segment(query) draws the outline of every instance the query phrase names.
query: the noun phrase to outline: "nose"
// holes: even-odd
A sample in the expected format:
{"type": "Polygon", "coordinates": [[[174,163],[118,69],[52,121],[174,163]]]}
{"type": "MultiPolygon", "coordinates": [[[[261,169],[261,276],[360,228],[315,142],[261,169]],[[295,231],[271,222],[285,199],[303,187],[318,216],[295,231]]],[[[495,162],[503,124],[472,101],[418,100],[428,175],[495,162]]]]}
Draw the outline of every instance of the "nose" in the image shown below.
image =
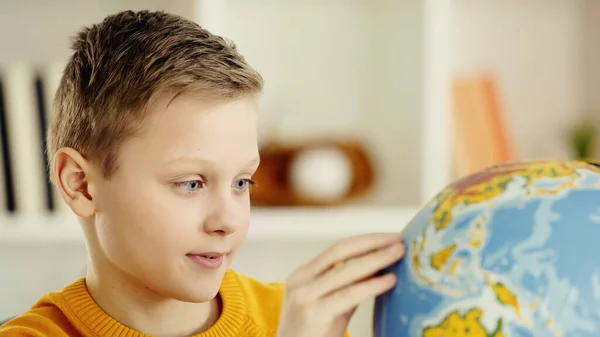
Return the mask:
{"type": "Polygon", "coordinates": [[[237,230],[237,226],[235,206],[235,201],[230,198],[224,197],[219,197],[211,205],[203,226],[203,230],[210,235],[217,235],[224,236],[232,234],[237,230]]]}

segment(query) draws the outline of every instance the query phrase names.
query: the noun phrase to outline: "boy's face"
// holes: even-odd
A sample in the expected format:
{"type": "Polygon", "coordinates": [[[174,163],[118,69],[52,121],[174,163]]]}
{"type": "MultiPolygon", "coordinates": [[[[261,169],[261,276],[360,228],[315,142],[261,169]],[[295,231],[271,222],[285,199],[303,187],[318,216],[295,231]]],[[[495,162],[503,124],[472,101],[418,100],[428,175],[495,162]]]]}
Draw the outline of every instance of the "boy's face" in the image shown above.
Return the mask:
{"type": "Polygon", "coordinates": [[[124,274],[133,281],[161,295],[184,301],[197,302],[210,300],[216,295],[223,276],[244,241],[248,229],[250,212],[249,190],[252,175],[257,168],[259,159],[257,141],[257,112],[254,98],[243,98],[234,101],[208,104],[192,97],[181,96],[172,101],[165,100],[156,104],[144,122],[142,134],[124,142],[119,149],[116,172],[109,180],[100,179],[91,186],[96,213],[93,231],[96,248],[91,254],[95,264],[102,265],[102,272],[124,274]]]}

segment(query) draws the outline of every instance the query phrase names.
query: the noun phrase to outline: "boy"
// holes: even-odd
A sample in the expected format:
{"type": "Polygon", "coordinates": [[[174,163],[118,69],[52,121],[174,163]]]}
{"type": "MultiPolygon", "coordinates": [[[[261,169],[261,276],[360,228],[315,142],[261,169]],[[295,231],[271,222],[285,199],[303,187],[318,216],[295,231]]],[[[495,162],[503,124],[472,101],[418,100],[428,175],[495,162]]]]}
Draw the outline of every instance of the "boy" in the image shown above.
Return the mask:
{"type": "Polygon", "coordinates": [[[126,11],[105,18],[103,22],[81,30],[73,45],[74,52],[65,70],[55,98],[56,117],[49,129],[48,148],[53,182],[58,186],[65,201],[80,220],[89,252],[89,263],[86,276],[58,292],[47,294],[27,312],[0,327],[0,336],[220,336],[339,337],[344,336],[350,317],[359,303],[391,288],[395,281],[392,275],[374,276],[378,271],[401,258],[403,247],[397,235],[374,234],[344,240],[297,270],[284,284],[264,284],[228,269],[246,236],[250,213],[249,191],[254,183],[251,178],[259,163],[256,97],[262,89],[262,77],[246,63],[233,44],[182,18],[161,12],[126,11]]]}

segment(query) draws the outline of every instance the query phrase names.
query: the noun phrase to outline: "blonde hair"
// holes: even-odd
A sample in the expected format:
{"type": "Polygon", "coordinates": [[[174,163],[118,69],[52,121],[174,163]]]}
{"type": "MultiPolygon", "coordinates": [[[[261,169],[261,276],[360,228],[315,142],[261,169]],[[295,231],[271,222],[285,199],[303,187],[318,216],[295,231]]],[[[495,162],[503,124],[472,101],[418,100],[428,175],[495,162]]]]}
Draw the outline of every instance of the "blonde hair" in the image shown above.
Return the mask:
{"type": "Polygon", "coordinates": [[[101,165],[105,177],[109,179],[116,169],[115,164],[119,145],[138,131],[147,107],[154,98],[163,94],[179,95],[185,93],[190,93],[210,99],[232,99],[245,95],[254,95],[262,91],[263,80],[260,74],[248,65],[233,43],[204,29],[197,24],[181,17],[163,12],[137,11],[124,11],[107,17],[100,23],[82,29],[76,36],[72,45],[73,53],[65,69],[54,100],[54,118],[48,130],[47,150],[52,178],[54,174],[53,158],[57,150],[63,147],[73,148],[89,159],[95,160],[101,165]]]}

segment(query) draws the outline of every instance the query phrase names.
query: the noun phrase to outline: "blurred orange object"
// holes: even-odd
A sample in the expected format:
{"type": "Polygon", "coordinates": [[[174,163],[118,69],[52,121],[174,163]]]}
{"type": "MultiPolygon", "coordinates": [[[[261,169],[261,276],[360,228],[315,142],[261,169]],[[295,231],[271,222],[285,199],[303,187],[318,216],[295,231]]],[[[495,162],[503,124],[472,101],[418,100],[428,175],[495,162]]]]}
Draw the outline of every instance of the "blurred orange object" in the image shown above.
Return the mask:
{"type": "Polygon", "coordinates": [[[495,79],[490,74],[478,74],[474,76],[454,79],[453,88],[453,104],[454,138],[456,169],[457,176],[463,176],[492,165],[516,160],[517,156],[512,137],[508,130],[506,117],[500,105],[497,85],[495,79]]]}

